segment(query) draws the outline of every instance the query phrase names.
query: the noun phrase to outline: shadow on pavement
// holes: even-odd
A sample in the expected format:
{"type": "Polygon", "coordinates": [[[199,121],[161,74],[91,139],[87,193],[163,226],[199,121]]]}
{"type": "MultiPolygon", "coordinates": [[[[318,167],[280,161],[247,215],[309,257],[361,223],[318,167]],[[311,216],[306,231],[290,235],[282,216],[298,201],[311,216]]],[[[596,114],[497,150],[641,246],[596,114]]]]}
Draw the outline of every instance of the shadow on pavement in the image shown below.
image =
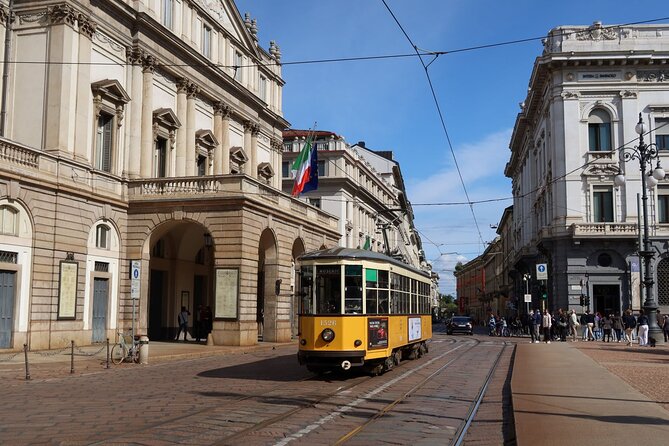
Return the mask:
{"type": "Polygon", "coordinates": [[[282,381],[286,381],[290,382],[304,379],[309,373],[298,364],[295,353],[261,360],[243,364],[213,369],[202,372],[197,375],[198,377],[207,378],[255,380],[282,381]]]}
{"type": "Polygon", "coordinates": [[[603,422],[618,424],[639,425],[637,426],[646,425],[657,425],[666,426],[666,419],[654,417],[649,417],[630,415],[600,416],[581,414],[557,414],[552,412],[522,411],[518,411],[515,413],[523,413],[539,415],[561,416],[569,418],[575,418],[581,420],[593,420],[603,422]]]}

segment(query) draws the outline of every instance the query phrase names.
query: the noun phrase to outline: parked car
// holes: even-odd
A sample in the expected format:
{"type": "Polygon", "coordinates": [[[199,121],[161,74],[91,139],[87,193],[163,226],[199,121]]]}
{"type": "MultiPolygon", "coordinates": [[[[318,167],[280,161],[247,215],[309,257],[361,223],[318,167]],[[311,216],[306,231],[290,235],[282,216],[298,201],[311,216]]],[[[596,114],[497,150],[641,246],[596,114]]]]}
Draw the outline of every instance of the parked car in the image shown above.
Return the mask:
{"type": "Polygon", "coordinates": [[[473,335],[473,323],[471,318],[467,316],[455,316],[449,320],[446,326],[448,335],[451,335],[455,333],[462,333],[470,335],[473,335]]]}

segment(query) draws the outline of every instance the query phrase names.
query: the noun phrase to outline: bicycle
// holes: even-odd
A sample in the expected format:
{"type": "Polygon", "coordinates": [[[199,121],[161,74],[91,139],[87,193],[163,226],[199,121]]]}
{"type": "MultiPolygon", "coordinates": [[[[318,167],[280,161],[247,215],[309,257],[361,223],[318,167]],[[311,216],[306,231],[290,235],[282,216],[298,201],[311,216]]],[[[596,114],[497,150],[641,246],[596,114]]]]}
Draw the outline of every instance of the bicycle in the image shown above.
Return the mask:
{"type": "Polygon", "coordinates": [[[139,363],[139,344],[138,340],[134,339],[130,333],[126,333],[118,332],[119,342],[113,345],[111,352],[111,359],[114,364],[118,365],[125,361],[130,362],[139,363]]]}

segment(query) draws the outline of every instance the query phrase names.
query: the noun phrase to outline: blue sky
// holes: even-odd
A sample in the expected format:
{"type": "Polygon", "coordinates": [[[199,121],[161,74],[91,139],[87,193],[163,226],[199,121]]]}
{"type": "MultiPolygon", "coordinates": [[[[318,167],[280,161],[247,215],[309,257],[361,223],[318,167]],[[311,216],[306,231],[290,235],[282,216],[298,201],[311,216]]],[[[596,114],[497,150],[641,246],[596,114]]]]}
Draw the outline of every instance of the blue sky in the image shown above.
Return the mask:
{"type": "MultiPolygon", "coordinates": [[[[467,201],[423,68],[417,58],[395,58],[369,61],[284,65],[284,115],[294,128],[310,128],[316,121],[319,130],[329,130],[342,135],[351,144],[362,140],[373,150],[392,150],[401,167],[427,257],[440,275],[441,292],[455,294],[454,264],[474,259],[496,235],[491,226],[497,224],[504,208],[512,204],[512,199],[473,205],[478,228],[468,205],[428,206],[435,203],[458,203],[467,201]]],[[[510,154],[508,147],[520,102],[524,101],[534,61],[542,52],[541,40],[438,56],[428,69],[469,198],[474,201],[511,197],[510,180],[502,173],[510,154]]],[[[448,51],[522,39],[545,37],[550,29],[562,25],[588,25],[601,20],[605,26],[669,17],[669,7],[662,1],[588,1],[386,0],[387,4],[417,47],[430,51],[448,51]]],[[[283,62],[413,53],[412,47],[381,0],[238,0],[237,5],[242,17],[246,11],[258,21],[259,41],[266,50],[274,39],[281,48],[283,62]]]]}

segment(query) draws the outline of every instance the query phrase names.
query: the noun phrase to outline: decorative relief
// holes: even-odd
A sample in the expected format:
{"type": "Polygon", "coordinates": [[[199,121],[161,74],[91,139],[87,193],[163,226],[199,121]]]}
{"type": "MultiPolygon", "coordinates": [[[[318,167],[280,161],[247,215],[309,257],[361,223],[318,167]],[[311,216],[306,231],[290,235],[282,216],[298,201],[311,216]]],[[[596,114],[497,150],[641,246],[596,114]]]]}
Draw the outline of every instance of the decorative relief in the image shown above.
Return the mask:
{"type": "Polygon", "coordinates": [[[93,38],[99,42],[109,47],[113,51],[119,53],[127,49],[125,47],[109,37],[99,32],[95,32],[93,38]]]}
{"type": "Polygon", "coordinates": [[[77,21],[78,16],[80,15],[74,8],[67,4],[61,4],[59,5],[55,5],[48,8],[47,11],[51,24],[67,24],[74,27],[77,21]]]}
{"type": "Polygon", "coordinates": [[[624,91],[620,91],[620,97],[624,99],[636,99],[638,94],[638,92],[637,91],[627,90],[622,90],[624,91]]]}
{"type": "Polygon", "coordinates": [[[155,70],[156,64],[156,60],[154,56],[146,54],[145,53],[141,59],[142,67],[142,72],[145,73],[153,73],[155,70]]]}
{"type": "Polygon", "coordinates": [[[587,166],[584,170],[582,174],[584,176],[596,176],[603,177],[603,179],[610,178],[620,173],[620,169],[616,164],[612,163],[594,163],[587,166]]]}
{"type": "Polygon", "coordinates": [[[580,94],[579,92],[571,91],[564,91],[561,93],[561,97],[564,99],[578,99],[580,98],[580,94]]]}
{"type": "Polygon", "coordinates": [[[19,15],[19,22],[21,25],[26,23],[30,23],[45,22],[48,20],[48,16],[47,11],[41,11],[41,12],[25,14],[19,15]]]}
{"type": "MultiPolygon", "coordinates": [[[[0,21],[2,24],[6,24],[9,14],[8,10],[2,6],[0,6],[0,21]]],[[[13,12],[12,14],[10,22],[10,23],[14,23],[16,18],[15,14],[13,12]]]]}
{"type": "Polygon", "coordinates": [[[200,93],[201,89],[193,82],[186,78],[181,78],[176,81],[177,89],[177,93],[185,93],[189,99],[195,99],[198,94],[200,93]]]}
{"type": "Polygon", "coordinates": [[[218,102],[214,102],[213,107],[214,111],[214,115],[220,115],[224,118],[222,119],[227,119],[231,117],[232,110],[230,106],[221,101],[216,101],[218,102]]]}
{"type": "Polygon", "coordinates": [[[581,41],[586,40],[600,41],[603,40],[614,40],[618,38],[617,33],[612,29],[603,27],[601,22],[598,21],[593,23],[588,29],[583,31],[576,34],[576,39],[581,41]]]}
{"type": "Polygon", "coordinates": [[[126,60],[128,64],[135,65],[140,65],[144,56],[144,51],[134,46],[126,46],[126,60]]]}
{"type": "Polygon", "coordinates": [[[79,26],[79,32],[89,38],[91,38],[96,31],[97,23],[91,20],[90,17],[85,16],[80,13],[77,15],[77,19],[79,26]]]}
{"type": "Polygon", "coordinates": [[[643,71],[639,70],[637,73],[637,80],[644,82],[664,82],[669,80],[669,70],[653,70],[643,71]]]}

